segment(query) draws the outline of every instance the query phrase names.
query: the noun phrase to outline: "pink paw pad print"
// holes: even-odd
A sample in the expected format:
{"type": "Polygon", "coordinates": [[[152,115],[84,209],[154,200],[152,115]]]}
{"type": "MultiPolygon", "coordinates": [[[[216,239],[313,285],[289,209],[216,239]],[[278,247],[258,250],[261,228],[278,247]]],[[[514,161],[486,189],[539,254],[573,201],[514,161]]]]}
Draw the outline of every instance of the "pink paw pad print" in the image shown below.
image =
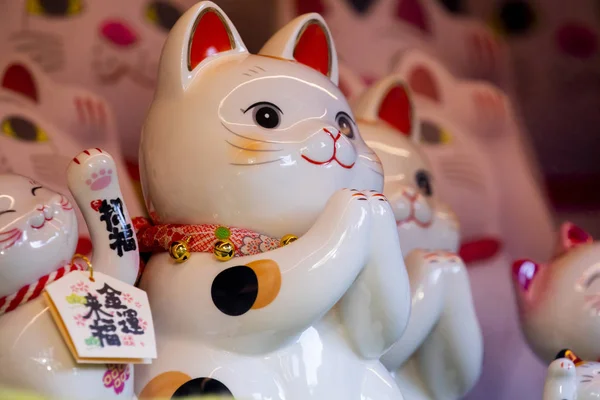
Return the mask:
{"type": "Polygon", "coordinates": [[[92,191],[97,191],[102,190],[109,186],[112,181],[113,173],[112,169],[101,169],[97,172],[93,172],[90,178],[86,180],[86,184],[89,186],[92,191]]]}

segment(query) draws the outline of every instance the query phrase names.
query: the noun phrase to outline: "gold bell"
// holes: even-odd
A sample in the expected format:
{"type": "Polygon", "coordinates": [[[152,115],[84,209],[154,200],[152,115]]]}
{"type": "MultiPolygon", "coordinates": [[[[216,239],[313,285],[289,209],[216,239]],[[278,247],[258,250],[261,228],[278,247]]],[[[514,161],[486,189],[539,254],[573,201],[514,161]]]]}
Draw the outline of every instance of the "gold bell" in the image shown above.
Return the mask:
{"type": "Polygon", "coordinates": [[[187,241],[175,241],[170,245],[169,254],[177,263],[182,263],[188,260],[190,256],[190,254],[187,241]]]}
{"type": "Polygon", "coordinates": [[[219,240],[215,243],[213,252],[216,257],[219,261],[227,261],[233,258],[235,254],[235,246],[230,240],[226,239],[221,239],[223,240],[219,240]]]}
{"type": "Polygon", "coordinates": [[[280,245],[283,246],[285,246],[297,240],[298,238],[298,237],[294,235],[289,234],[284,236],[283,236],[280,241],[280,245]]]}

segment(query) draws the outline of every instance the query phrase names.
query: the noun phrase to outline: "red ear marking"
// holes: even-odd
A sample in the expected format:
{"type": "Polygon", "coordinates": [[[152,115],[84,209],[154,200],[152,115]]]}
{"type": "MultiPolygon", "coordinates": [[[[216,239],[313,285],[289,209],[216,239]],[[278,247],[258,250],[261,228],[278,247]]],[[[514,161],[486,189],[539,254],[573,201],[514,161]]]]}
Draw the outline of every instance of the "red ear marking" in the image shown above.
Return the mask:
{"type": "Polygon", "coordinates": [[[412,128],[413,113],[411,101],[404,85],[399,84],[390,89],[385,96],[380,106],[378,113],[379,118],[385,121],[394,127],[406,136],[410,136],[412,128]]]}
{"type": "Polygon", "coordinates": [[[418,66],[411,71],[408,82],[410,87],[413,92],[426,97],[438,103],[441,102],[441,98],[438,86],[434,77],[430,70],[423,66],[418,66]]]}
{"type": "Polygon", "coordinates": [[[518,283],[522,290],[527,291],[532,283],[536,274],[540,271],[540,266],[532,261],[528,260],[518,260],[513,263],[512,269],[513,275],[513,279],[518,283]]]}
{"type": "Polygon", "coordinates": [[[329,40],[325,27],[319,21],[313,20],[307,22],[300,32],[294,50],[294,59],[300,63],[310,67],[318,71],[327,76],[330,75],[332,61],[329,40]]]}
{"type": "Polygon", "coordinates": [[[398,0],[399,2],[397,10],[397,18],[410,24],[416,27],[422,31],[429,34],[431,31],[427,17],[425,9],[420,2],[422,0],[398,0]]]}
{"type": "Polygon", "coordinates": [[[301,15],[314,12],[323,15],[325,11],[325,7],[322,0],[295,0],[295,7],[296,15],[301,15]]]}
{"type": "Polygon", "coordinates": [[[12,64],[5,71],[2,81],[2,87],[25,96],[36,102],[39,100],[37,87],[33,76],[29,70],[22,64],[12,64]]]}
{"type": "Polygon", "coordinates": [[[231,34],[222,16],[215,9],[206,9],[198,17],[192,30],[192,34],[190,39],[188,53],[188,68],[190,72],[205,59],[216,54],[234,49],[235,45],[231,34]]]}
{"type": "Polygon", "coordinates": [[[568,250],[574,247],[579,245],[593,242],[592,236],[581,228],[572,223],[568,222],[561,225],[561,240],[562,246],[564,250],[568,250]]]}

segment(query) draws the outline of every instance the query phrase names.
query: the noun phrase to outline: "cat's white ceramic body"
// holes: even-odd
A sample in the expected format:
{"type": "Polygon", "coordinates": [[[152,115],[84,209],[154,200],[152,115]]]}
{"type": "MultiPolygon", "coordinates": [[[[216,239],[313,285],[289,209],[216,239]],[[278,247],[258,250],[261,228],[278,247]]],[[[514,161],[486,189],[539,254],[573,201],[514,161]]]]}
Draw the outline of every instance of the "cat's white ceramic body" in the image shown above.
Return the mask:
{"type": "Polygon", "coordinates": [[[137,160],[140,132],[156,83],[156,76],[161,47],[168,32],[177,19],[195,1],[191,0],[136,0],[124,2],[120,0],[107,0],[99,2],[91,0],[48,1],[36,0],[16,0],[2,4],[3,23],[0,27],[0,53],[5,54],[19,53],[32,59],[58,82],[80,85],[107,99],[114,110],[124,155],[132,161],[137,160]]]}
{"type": "Polygon", "coordinates": [[[437,197],[437,182],[429,164],[418,147],[420,124],[407,89],[401,77],[391,76],[375,84],[357,99],[354,109],[363,138],[381,159],[385,173],[384,193],[390,202],[395,215],[401,246],[409,275],[412,297],[411,315],[407,329],[400,340],[383,356],[382,361],[393,373],[405,399],[459,399],[473,387],[481,371],[483,352],[481,331],[475,314],[466,267],[455,253],[459,245],[459,227],[455,215],[437,197]]]}
{"type": "Polygon", "coordinates": [[[195,252],[181,265],[164,253],[151,256],[140,285],[148,293],[157,330],[159,361],[136,369],[136,391],[141,398],[177,393],[206,394],[221,392],[233,394],[236,398],[279,399],[365,398],[394,399],[403,398],[389,373],[377,359],[400,337],[407,323],[410,306],[410,292],[392,209],[380,192],[383,187],[382,164],[362,140],[347,103],[337,87],[338,68],[334,45],[323,19],[315,13],[299,17],[276,34],[257,55],[249,54],[231,22],[216,5],[202,1],[182,16],[169,35],[162,56],[156,95],[143,130],[140,153],[140,166],[145,199],[156,224],[213,224],[248,229],[276,239],[291,233],[300,238],[286,247],[220,262],[210,253],[195,252]],[[239,292],[229,285],[237,280],[246,290],[239,292]]]}
{"type": "Polygon", "coordinates": [[[542,400],[592,400],[597,399],[600,395],[600,363],[596,362],[577,362],[577,365],[569,358],[558,358],[550,364],[544,388],[542,400]]]}
{"type": "Polygon", "coordinates": [[[523,331],[533,351],[545,362],[550,362],[559,351],[567,347],[584,360],[600,360],[600,346],[597,339],[600,332],[600,320],[598,313],[600,294],[600,287],[597,280],[600,266],[600,245],[588,234],[571,223],[566,223],[562,226],[555,258],[547,263],[538,263],[528,260],[517,260],[513,266],[515,290],[519,307],[523,331]]]}
{"type": "MultiPolygon", "coordinates": [[[[54,398],[104,399],[109,398],[133,398],[133,370],[131,365],[126,367],[128,374],[122,385],[110,386],[105,378],[115,368],[104,365],[77,365],[63,340],[42,297],[32,298],[44,276],[49,275],[48,282],[52,281],[55,273],[60,267],[71,264],[77,241],[77,222],[73,206],[66,198],[23,176],[10,174],[0,175],[0,331],[0,385],[28,390],[54,398]],[[17,294],[27,287],[28,292],[22,301],[17,294]]],[[[139,256],[136,251],[126,252],[121,258],[110,247],[110,242],[104,223],[90,205],[92,200],[123,198],[118,183],[116,167],[110,155],[91,149],[78,155],[68,168],[69,185],[75,198],[82,209],[96,249],[92,263],[95,270],[111,275],[131,284],[136,280],[139,256]],[[95,173],[103,188],[92,188],[86,183],[95,173]]],[[[123,213],[126,221],[132,223],[124,205],[123,213]]]]}

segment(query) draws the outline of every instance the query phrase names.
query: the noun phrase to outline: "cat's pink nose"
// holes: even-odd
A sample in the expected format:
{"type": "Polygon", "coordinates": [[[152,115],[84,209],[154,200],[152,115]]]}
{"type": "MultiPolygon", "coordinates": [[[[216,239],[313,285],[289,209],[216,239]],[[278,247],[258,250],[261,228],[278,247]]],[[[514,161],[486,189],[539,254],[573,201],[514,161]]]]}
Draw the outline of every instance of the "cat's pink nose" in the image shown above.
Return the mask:
{"type": "Polygon", "coordinates": [[[121,47],[127,47],[136,43],[138,39],[137,35],[131,27],[123,21],[115,20],[107,20],[100,24],[100,35],[110,42],[121,47]]]}
{"type": "Polygon", "coordinates": [[[584,25],[577,23],[567,23],[559,27],[556,33],[556,41],[559,48],[562,52],[573,57],[584,59],[595,55],[597,48],[597,36],[591,29],[584,25]]]}

